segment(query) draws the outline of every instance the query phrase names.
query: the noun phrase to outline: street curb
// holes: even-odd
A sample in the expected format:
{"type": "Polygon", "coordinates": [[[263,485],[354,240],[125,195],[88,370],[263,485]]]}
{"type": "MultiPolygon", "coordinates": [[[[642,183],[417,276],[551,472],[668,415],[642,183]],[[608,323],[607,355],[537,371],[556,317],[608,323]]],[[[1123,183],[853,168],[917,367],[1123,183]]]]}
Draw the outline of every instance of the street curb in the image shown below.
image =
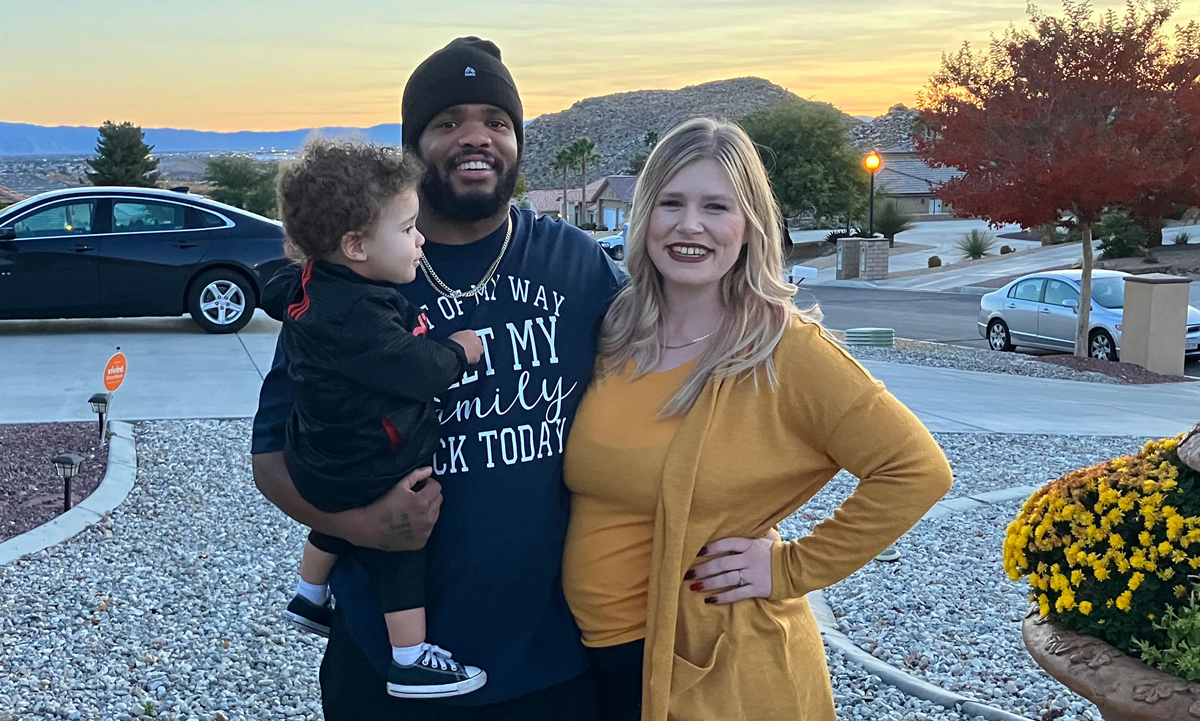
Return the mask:
{"type": "MultiPolygon", "coordinates": [[[[849,660],[862,666],[865,670],[908,695],[931,702],[966,715],[979,717],[992,721],[1029,721],[1025,717],[983,703],[975,699],[944,689],[880,660],[861,648],[839,629],[837,618],[820,590],[808,593],[807,597],[825,643],[841,652],[849,660]]],[[[991,505],[1025,498],[1041,487],[1037,486],[1023,486],[985,493],[953,498],[938,502],[921,520],[931,520],[991,505]]]]}
{"type": "Polygon", "coordinates": [[[105,475],[100,484],[87,498],[63,514],[44,524],[0,544],[0,566],[58,544],[76,535],[99,520],[107,513],[122,503],[134,486],[137,467],[136,449],[132,423],[111,420],[108,424],[108,442],[109,452],[105,475]]]}

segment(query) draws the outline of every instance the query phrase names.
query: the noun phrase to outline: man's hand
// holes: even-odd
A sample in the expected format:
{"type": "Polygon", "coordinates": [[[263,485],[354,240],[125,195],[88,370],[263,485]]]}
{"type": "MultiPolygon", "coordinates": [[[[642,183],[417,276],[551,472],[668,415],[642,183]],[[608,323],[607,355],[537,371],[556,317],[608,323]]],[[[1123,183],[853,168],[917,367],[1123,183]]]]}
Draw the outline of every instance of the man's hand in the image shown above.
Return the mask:
{"type": "Polygon", "coordinates": [[[409,474],[389,492],[369,506],[338,513],[338,525],[344,527],[343,534],[334,534],[358,546],[393,552],[418,550],[423,548],[439,516],[442,497],[440,484],[431,478],[432,468],[421,468],[409,474]],[[423,485],[417,491],[413,487],[423,481],[423,485]]]}
{"type": "Polygon", "coordinates": [[[261,493],[291,518],[322,533],[344,539],[356,545],[392,552],[418,550],[423,547],[438,517],[442,500],[440,484],[431,479],[432,468],[418,469],[401,480],[392,490],[369,506],[336,513],[322,512],[306,501],[297,491],[288,471],[282,452],[256,454],[252,457],[254,480],[261,493]],[[425,484],[418,491],[413,488],[423,480],[425,484]]]}
{"type": "Polygon", "coordinates": [[[450,335],[449,340],[458,344],[464,349],[469,363],[474,364],[480,361],[483,354],[483,345],[481,340],[474,330],[463,330],[450,335]]]}

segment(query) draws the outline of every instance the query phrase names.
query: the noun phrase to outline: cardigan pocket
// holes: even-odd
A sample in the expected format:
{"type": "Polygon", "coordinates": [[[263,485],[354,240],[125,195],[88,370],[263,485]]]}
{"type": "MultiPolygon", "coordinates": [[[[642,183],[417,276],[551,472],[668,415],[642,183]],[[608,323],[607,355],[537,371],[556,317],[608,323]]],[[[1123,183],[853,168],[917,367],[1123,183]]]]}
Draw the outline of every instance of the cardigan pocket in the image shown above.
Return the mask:
{"type": "Polygon", "coordinates": [[[672,721],[695,721],[699,719],[719,719],[723,721],[736,721],[744,718],[728,633],[723,633],[718,637],[708,658],[696,663],[674,653],[668,718],[672,721]]]}

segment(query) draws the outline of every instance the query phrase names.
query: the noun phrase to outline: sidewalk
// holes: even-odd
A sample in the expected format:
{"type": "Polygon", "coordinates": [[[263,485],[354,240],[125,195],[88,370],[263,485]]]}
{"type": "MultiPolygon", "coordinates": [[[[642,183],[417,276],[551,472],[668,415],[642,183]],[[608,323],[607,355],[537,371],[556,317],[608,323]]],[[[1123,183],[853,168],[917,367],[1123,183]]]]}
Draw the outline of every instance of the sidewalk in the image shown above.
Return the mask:
{"type": "MultiPolygon", "coordinates": [[[[262,379],[273,353],[278,324],[256,321],[239,335],[212,336],[197,332],[49,334],[12,335],[2,338],[6,352],[0,358],[0,375],[8,382],[0,388],[0,424],[90,420],[95,418],[85,401],[99,389],[100,369],[118,343],[129,358],[129,374],[124,386],[115,394],[111,419],[125,421],[204,418],[243,418],[253,416],[262,379]]],[[[1200,420],[1200,383],[1159,386],[1123,386],[1052,380],[885,363],[865,364],[934,431],[1046,433],[1089,435],[1167,435],[1181,432],[1200,420]]]]}

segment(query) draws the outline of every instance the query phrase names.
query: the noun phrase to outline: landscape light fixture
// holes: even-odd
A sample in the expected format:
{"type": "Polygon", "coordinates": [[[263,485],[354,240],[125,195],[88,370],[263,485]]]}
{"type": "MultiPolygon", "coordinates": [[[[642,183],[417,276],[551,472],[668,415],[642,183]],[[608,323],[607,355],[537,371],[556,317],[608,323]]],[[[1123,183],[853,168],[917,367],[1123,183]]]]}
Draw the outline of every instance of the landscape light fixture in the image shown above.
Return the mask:
{"type": "Polygon", "coordinates": [[[91,396],[89,401],[92,411],[98,414],[98,428],[100,441],[102,445],[104,440],[105,419],[112,396],[112,393],[96,393],[91,396]]]}
{"type": "Polygon", "coordinates": [[[870,173],[869,225],[868,235],[873,239],[874,235],[873,225],[874,211],[875,175],[882,165],[882,160],[876,151],[871,151],[864,159],[864,165],[870,173]]]}
{"type": "Polygon", "coordinates": [[[78,473],[79,468],[84,459],[82,456],[72,453],[65,453],[54,458],[53,462],[60,478],[64,481],[64,513],[71,509],[71,498],[72,480],[78,473]]]}

